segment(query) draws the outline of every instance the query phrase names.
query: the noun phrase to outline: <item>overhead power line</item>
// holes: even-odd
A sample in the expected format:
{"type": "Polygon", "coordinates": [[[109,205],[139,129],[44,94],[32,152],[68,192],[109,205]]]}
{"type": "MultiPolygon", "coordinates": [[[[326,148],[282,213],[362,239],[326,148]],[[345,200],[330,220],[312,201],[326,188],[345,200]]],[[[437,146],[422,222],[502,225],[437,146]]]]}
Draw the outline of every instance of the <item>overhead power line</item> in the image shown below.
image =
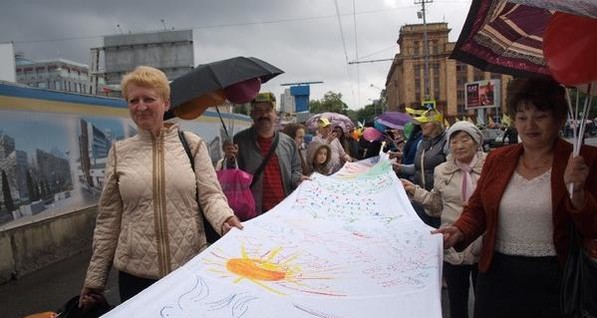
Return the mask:
{"type": "MultiPolygon", "coordinates": [[[[284,19],[267,20],[252,22],[247,22],[231,23],[208,25],[188,26],[176,27],[180,30],[185,29],[191,29],[195,30],[208,29],[232,27],[241,27],[253,25],[270,24],[274,24],[296,22],[315,20],[319,20],[335,18],[339,15],[342,16],[349,16],[354,14],[352,13],[340,14],[338,8],[336,7],[337,14],[333,15],[327,15],[307,17],[288,18],[284,19]]],[[[100,39],[107,35],[89,35],[87,36],[77,36],[60,38],[46,39],[20,40],[13,40],[12,43],[19,43],[23,44],[28,43],[57,42],[77,40],[100,39]]],[[[406,8],[412,8],[414,5],[408,5],[394,8],[386,9],[363,11],[355,13],[358,15],[374,14],[394,11],[406,8]]]]}
{"type": "Polygon", "coordinates": [[[387,61],[392,61],[395,59],[393,58],[389,58],[385,59],[381,59],[371,60],[367,60],[357,61],[359,60],[353,61],[349,61],[348,64],[356,64],[369,63],[373,63],[387,61]]]}

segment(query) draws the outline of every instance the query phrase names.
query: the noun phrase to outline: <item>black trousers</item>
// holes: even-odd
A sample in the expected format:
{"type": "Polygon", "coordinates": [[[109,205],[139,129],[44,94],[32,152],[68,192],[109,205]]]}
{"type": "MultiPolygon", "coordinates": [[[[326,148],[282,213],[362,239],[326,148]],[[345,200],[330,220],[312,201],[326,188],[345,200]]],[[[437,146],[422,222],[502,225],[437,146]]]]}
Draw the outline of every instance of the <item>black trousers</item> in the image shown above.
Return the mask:
{"type": "Polygon", "coordinates": [[[411,203],[415,211],[421,220],[426,224],[430,226],[435,228],[439,228],[441,224],[441,218],[439,217],[432,217],[426,214],[425,210],[422,205],[416,202],[411,201],[411,203]]]}
{"type": "Polygon", "coordinates": [[[470,283],[472,277],[473,289],[475,288],[478,270],[478,264],[468,265],[453,265],[444,261],[443,270],[443,276],[447,284],[448,288],[449,304],[450,318],[468,318],[468,306],[470,283]]]}
{"type": "Polygon", "coordinates": [[[121,271],[119,271],[118,283],[119,287],[119,292],[121,303],[123,303],[127,300],[133,297],[157,281],[157,280],[138,277],[121,271]]]}
{"type": "Polygon", "coordinates": [[[561,317],[559,302],[559,297],[562,274],[561,268],[556,257],[529,257],[505,255],[495,252],[491,266],[487,273],[479,273],[476,286],[475,313],[476,318],[506,317],[511,318],[525,317],[542,318],[552,318],[561,317]]]}

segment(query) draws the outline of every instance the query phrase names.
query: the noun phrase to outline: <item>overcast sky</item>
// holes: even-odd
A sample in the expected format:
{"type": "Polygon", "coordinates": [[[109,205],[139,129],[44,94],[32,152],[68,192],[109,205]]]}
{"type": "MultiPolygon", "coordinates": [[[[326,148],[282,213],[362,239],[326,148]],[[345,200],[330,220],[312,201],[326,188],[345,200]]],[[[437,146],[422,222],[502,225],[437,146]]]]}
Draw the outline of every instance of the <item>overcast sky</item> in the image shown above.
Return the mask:
{"type": "MultiPolygon", "coordinates": [[[[167,29],[193,29],[194,39],[195,65],[237,56],[254,56],[279,67],[286,72],[262,85],[262,90],[273,91],[278,96],[285,89],[279,84],[292,82],[321,81],[325,83],[311,86],[311,99],[321,99],[326,91],[340,92],[351,109],[358,109],[379,97],[379,89],[384,87],[391,61],[347,65],[347,61],[385,59],[391,59],[398,51],[397,40],[400,27],[406,24],[423,23],[416,17],[420,6],[414,4],[414,0],[194,0],[150,0],[138,1],[116,0],[0,0],[0,42],[15,42],[15,50],[34,60],[62,58],[85,64],[89,64],[89,48],[102,46],[102,36],[126,32],[148,32],[167,29]]],[[[434,0],[427,8],[427,22],[447,22],[451,30],[450,41],[456,41],[468,12],[471,0],[434,0]]]]}

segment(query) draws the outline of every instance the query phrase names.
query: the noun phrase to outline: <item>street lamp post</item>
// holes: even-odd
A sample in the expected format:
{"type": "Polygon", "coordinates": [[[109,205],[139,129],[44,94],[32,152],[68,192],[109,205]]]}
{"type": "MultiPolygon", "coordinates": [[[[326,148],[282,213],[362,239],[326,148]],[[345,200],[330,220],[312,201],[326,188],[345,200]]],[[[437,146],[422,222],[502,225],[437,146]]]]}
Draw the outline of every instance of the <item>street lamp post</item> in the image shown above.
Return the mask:
{"type": "Polygon", "coordinates": [[[430,99],[429,66],[429,56],[428,37],[426,21],[426,13],[425,4],[433,2],[433,0],[415,0],[415,4],[419,4],[422,6],[422,10],[420,12],[419,17],[420,19],[422,15],[423,25],[423,34],[424,40],[423,38],[424,50],[424,87],[425,99],[430,99]]]}
{"type": "MultiPolygon", "coordinates": [[[[373,84],[370,84],[370,87],[374,88],[380,91],[380,99],[379,99],[381,102],[382,94],[384,91],[385,90],[373,84]]],[[[384,106],[382,102],[381,105],[381,111],[382,113],[386,110],[383,109],[384,106]]]]}

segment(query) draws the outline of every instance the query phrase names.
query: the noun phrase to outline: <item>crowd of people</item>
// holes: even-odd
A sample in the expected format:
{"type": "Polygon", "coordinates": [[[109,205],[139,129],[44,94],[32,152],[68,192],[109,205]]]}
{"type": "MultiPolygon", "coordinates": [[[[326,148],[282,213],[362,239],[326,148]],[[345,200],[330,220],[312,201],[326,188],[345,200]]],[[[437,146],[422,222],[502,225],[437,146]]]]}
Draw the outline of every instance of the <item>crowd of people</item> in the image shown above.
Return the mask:
{"type": "Polygon", "coordinates": [[[443,235],[445,248],[443,275],[448,290],[451,318],[468,317],[469,290],[471,281],[475,291],[475,317],[560,317],[558,300],[562,269],[569,251],[572,224],[581,234],[586,251],[597,259],[597,148],[583,146],[578,157],[571,156],[572,146],[559,136],[566,119],[565,93],[557,83],[545,80],[515,79],[510,88],[507,109],[522,142],[485,153],[483,149],[483,133],[474,125],[462,120],[445,129],[442,114],[435,109],[412,110],[413,128],[408,134],[387,130],[378,140],[355,139],[345,125],[319,117],[316,134],[306,147],[304,138],[308,130],[303,124],[288,124],[280,132],[276,128],[275,96],[271,93],[259,93],[251,103],[252,126],[222,143],[224,157],[213,167],[205,143],[199,136],[189,133],[179,134],[178,125],[163,121],[163,114],[170,107],[168,82],[162,71],[149,67],[139,67],[124,77],[121,86],[133,120],[140,129],[136,136],[115,143],[111,148],[106,169],[106,183],[101,196],[93,245],[93,253],[79,303],[84,307],[101,297],[111,265],[118,270],[121,301],[125,301],[183,264],[207,246],[204,228],[211,225],[221,236],[234,227],[242,229],[242,225],[228,204],[214,170],[239,169],[254,175],[250,190],[255,201],[256,215],[267,213],[314,173],[329,175],[335,173],[346,163],[372,157],[385,150],[395,162],[394,169],[420,218],[435,229],[433,233],[443,235]],[[183,137],[189,141],[191,151],[187,156],[182,141],[183,137]]]}

